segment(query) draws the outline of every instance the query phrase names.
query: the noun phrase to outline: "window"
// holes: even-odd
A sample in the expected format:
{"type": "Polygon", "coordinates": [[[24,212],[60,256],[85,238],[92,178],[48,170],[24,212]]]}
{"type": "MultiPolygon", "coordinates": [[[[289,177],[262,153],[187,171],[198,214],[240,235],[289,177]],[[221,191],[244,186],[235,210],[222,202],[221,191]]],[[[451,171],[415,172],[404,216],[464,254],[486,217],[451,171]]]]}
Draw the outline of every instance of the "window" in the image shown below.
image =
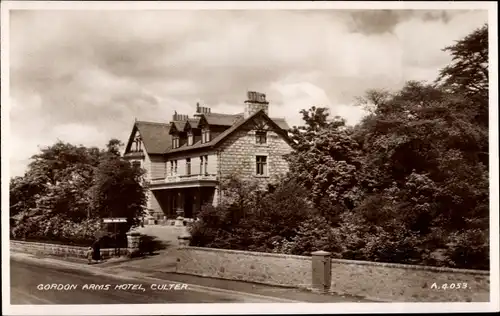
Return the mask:
{"type": "Polygon", "coordinates": [[[207,175],[208,173],[208,156],[205,156],[204,163],[204,174],[207,175]]]}
{"type": "Polygon", "coordinates": [[[267,175],[267,156],[256,156],[256,174],[259,175],[263,176],[267,175]]]}
{"type": "Polygon", "coordinates": [[[174,161],[170,161],[170,175],[173,176],[174,174],[174,161]]]}
{"type": "Polygon", "coordinates": [[[142,151],[142,142],[140,136],[137,136],[134,140],[133,142],[134,146],[133,150],[136,151],[142,151]]]}
{"type": "Polygon", "coordinates": [[[200,165],[199,174],[202,175],[203,173],[204,160],[204,156],[200,156],[200,165]]]}
{"type": "Polygon", "coordinates": [[[188,133],[188,146],[194,145],[193,144],[193,135],[192,133],[188,133]]]}
{"type": "Polygon", "coordinates": [[[179,138],[178,136],[174,136],[172,140],[172,148],[178,148],[179,146],[179,138]]]}
{"type": "Polygon", "coordinates": [[[206,129],[202,131],[202,143],[205,143],[210,142],[210,131],[207,129],[206,129]]]}
{"type": "Polygon", "coordinates": [[[178,174],[177,173],[177,160],[175,160],[173,161],[174,165],[174,175],[178,174]]]}
{"type": "Polygon", "coordinates": [[[141,168],[141,162],[139,161],[132,161],[132,165],[137,168],[141,168]]]}
{"type": "Polygon", "coordinates": [[[190,158],[186,158],[186,175],[191,175],[191,160],[190,158]]]}
{"type": "Polygon", "coordinates": [[[259,144],[266,144],[267,142],[267,135],[265,131],[257,131],[256,134],[256,143],[259,144]]]}

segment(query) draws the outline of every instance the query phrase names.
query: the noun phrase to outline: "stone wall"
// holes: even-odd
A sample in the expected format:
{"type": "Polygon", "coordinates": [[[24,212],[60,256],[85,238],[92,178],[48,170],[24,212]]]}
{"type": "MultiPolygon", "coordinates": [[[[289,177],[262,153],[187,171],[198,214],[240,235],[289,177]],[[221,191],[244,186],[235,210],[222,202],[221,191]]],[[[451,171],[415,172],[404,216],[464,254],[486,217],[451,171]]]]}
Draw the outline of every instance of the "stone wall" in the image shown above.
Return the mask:
{"type": "Polygon", "coordinates": [[[251,180],[255,179],[263,184],[267,183],[272,180],[288,171],[288,164],[284,158],[285,155],[291,152],[291,148],[283,138],[273,131],[267,131],[267,144],[262,145],[256,144],[255,132],[252,128],[252,122],[248,122],[242,129],[229,136],[220,147],[220,174],[222,178],[226,177],[232,174],[237,174],[242,178],[246,180],[251,180]],[[259,155],[267,156],[267,176],[256,176],[256,156],[259,155]]]}
{"type": "MultiPolygon", "coordinates": [[[[32,254],[37,255],[51,255],[63,257],[82,258],[87,258],[87,253],[88,247],[71,246],[58,244],[42,243],[28,242],[20,241],[16,241],[10,240],[10,250],[14,252],[20,252],[32,254]]],[[[114,256],[114,248],[104,248],[100,250],[102,259],[106,259],[114,256]]],[[[120,251],[120,255],[123,255],[127,254],[127,249],[123,247],[120,251]]]]}
{"type": "Polygon", "coordinates": [[[176,251],[177,259],[177,265],[176,272],[180,273],[197,275],[227,279],[239,280],[290,287],[306,287],[310,284],[311,274],[311,262],[309,257],[275,254],[250,252],[193,247],[181,247],[176,251]]]}
{"type": "MultiPolygon", "coordinates": [[[[365,297],[369,299],[380,301],[420,302],[484,302],[489,301],[489,272],[485,271],[465,270],[419,266],[333,259],[331,272],[332,278],[330,293],[365,297]],[[441,289],[444,283],[449,285],[461,283],[461,289],[441,289]],[[434,282],[439,289],[433,287],[434,282]],[[468,286],[463,289],[464,282],[468,286]]],[[[176,250],[177,260],[176,272],[211,277],[301,288],[310,288],[312,279],[312,264],[311,257],[216,249],[192,247],[181,247],[176,250]]]]}

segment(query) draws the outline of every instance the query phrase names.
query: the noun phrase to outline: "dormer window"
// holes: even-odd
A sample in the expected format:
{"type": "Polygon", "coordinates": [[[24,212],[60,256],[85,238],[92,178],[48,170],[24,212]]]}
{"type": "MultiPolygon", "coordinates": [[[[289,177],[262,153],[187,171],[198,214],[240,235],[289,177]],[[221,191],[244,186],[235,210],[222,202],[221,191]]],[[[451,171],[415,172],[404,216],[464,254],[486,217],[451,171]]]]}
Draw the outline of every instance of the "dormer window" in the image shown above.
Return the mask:
{"type": "Polygon", "coordinates": [[[188,138],[188,146],[189,146],[193,145],[194,139],[193,133],[191,132],[189,132],[187,136],[188,138]]]}
{"type": "Polygon", "coordinates": [[[202,132],[202,143],[205,143],[210,142],[211,138],[210,140],[210,133],[209,129],[203,129],[202,132]]]}
{"type": "Polygon", "coordinates": [[[179,136],[174,136],[172,139],[172,148],[178,148],[179,146],[179,136]]]}
{"type": "Polygon", "coordinates": [[[257,131],[255,135],[256,135],[256,144],[261,145],[266,144],[267,142],[267,136],[266,131],[257,131]]]}

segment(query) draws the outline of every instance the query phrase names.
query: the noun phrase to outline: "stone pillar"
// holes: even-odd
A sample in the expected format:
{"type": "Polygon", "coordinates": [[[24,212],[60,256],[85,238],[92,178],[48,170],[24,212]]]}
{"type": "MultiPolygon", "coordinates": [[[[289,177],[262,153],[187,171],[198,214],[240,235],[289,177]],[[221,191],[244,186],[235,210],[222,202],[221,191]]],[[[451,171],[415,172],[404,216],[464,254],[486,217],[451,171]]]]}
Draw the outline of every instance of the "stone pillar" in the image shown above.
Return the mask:
{"type": "Polygon", "coordinates": [[[179,246],[189,246],[191,238],[191,236],[187,229],[184,229],[182,233],[178,237],[179,246]]]}
{"type": "Polygon", "coordinates": [[[176,196],[177,202],[176,217],[175,226],[184,226],[183,222],[184,218],[184,210],[183,212],[184,206],[183,200],[184,196],[183,193],[180,191],[178,191],[176,196]]]}
{"type": "Polygon", "coordinates": [[[129,232],[127,234],[127,247],[128,253],[129,255],[133,255],[139,252],[140,233],[129,232]]]}
{"type": "Polygon", "coordinates": [[[317,251],[312,253],[312,287],[313,291],[320,292],[326,292],[330,289],[331,283],[331,253],[324,251],[317,251]]]}

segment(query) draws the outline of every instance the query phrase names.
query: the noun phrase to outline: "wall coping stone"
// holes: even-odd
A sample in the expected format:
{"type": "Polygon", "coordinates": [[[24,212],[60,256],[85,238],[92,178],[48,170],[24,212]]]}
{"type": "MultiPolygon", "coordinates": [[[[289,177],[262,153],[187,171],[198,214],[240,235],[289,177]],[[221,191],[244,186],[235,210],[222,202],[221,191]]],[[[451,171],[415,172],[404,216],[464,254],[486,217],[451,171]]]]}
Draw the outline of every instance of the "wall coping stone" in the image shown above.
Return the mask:
{"type": "Polygon", "coordinates": [[[311,261],[311,257],[295,255],[291,255],[274,253],[254,252],[250,251],[238,250],[227,249],[209,248],[202,247],[186,246],[180,246],[179,249],[207,251],[208,252],[220,252],[238,254],[243,254],[263,257],[275,257],[287,259],[293,259],[306,260],[311,261]]]}
{"type": "MultiPolygon", "coordinates": [[[[22,241],[18,240],[10,240],[10,243],[19,244],[21,244],[33,246],[56,247],[79,250],[86,250],[91,246],[81,246],[69,245],[54,243],[33,242],[22,241]]],[[[101,251],[113,250],[116,248],[100,248],[101,251]]],[[[125,248],[120,248],[123,249],[127,249],[125,248]]]]}
{"type": "MultiPolygon", "coordinates": [[[[394,268],[410,270],[416,270],[440,272],[461,273],[467,274],[490,275],[490,271],[484,270],[461,269],[445,267],[438,267],[418,265],[414,265],[393,263],[376,262],[368,261],[354,260],[331,258],[332,267],[335,263],[339,264],[356,265],[364,265],[373,266],[394,268]]],[[[287,259],[312,260],[312,257],[308,256],[290,255],[286,254],[272,253],[256,252],[240,250],[223,249],[187,246],[178,246],[179,249],[207,251],[208,252],[220,252],[238,254],[244,254],[253,256],[268,257],[275,257],[287,259]]]]}

